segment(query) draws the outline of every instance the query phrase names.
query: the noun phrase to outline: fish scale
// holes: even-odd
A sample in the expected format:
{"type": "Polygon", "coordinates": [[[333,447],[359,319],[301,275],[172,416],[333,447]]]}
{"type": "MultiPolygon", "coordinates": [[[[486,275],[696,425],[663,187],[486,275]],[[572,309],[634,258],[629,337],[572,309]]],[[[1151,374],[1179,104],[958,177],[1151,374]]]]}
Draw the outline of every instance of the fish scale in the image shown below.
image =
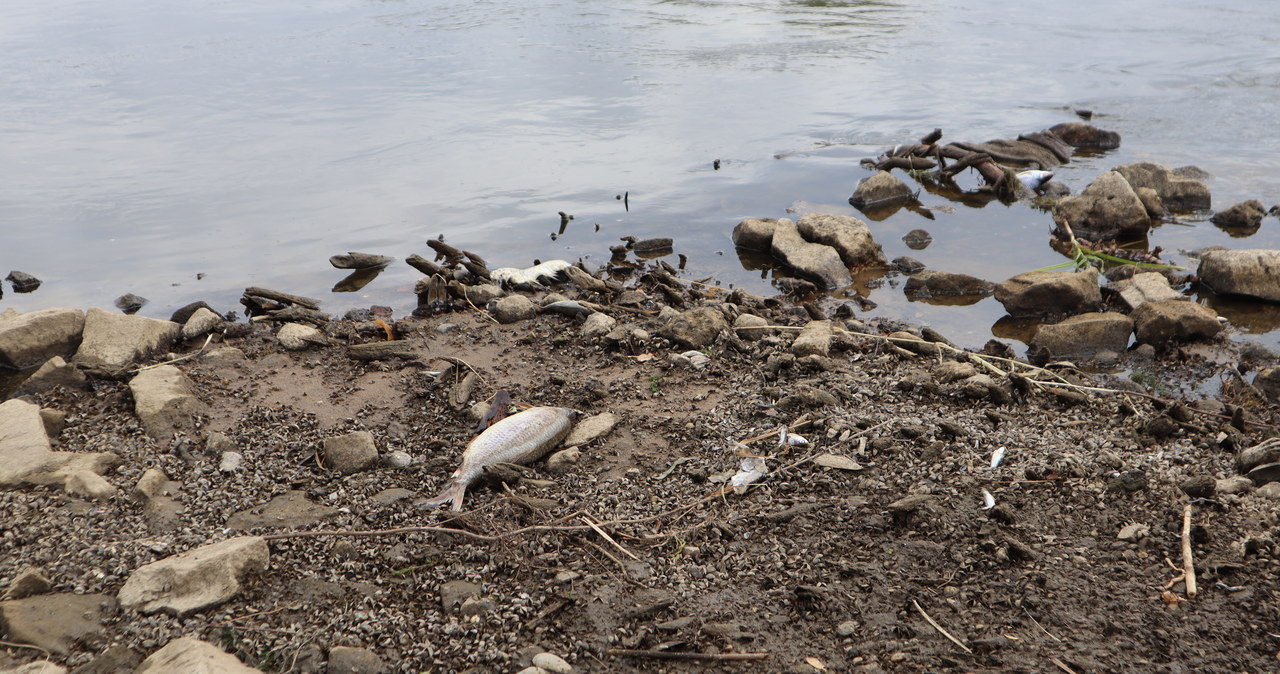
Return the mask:
{"type": "Polygon", "coordinates": [[[427,505],[441,505],[452,501],[452,511],[461,511],[466,488],[484,472],[485,467],[498,463],[526,464],[536,460],[555,447],[567,436],[572,427],[577,411],[568,408],[550,407],[534,407],[515,415],[506,417],[489,427],[472,440],[463,454],[461,466],[452,474],[450,484],[437,496],[428,501],[427,505]]]}

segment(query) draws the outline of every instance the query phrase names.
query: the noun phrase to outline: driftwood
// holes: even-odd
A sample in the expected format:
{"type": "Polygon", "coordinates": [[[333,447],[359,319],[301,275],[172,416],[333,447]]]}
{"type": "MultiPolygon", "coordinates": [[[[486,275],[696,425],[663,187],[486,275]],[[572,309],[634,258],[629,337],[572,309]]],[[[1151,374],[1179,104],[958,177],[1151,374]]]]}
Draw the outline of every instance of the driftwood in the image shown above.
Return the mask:
{"type": "Polygon", "coordinates": [[[431,239],[425,243],[436,252],[435,261],[443,259],[452,264],[463,258],[463,252],[439,240],[431,239]]]}
{"type": "Polygon", "coordinates": [[[301,322],[308,323],[318,326],[322,326],[330,321],[330,316],[317,310],[296,306],[290,306],[267,311],[253,317],[253,321],[262,321],[266,320],[286,322],[301,322]]]}
{"type": "Polygon", "coordinates": [[[242,295],[241,303],[248,305],[245,301],[246,298],[262,298],[286,305],[295,305],[315,310],[321,305],[319,300],[258,287],[247,287],[242,295]]]}
{"type": "Polygon", "coordinates": [[[382,269],[395,260],[389,256],[355,252],[349,252],[344,255],[335,255],[330,257],[329,261],[332,266],[339,269],[353,269],[357,270],[372,269],[382,269]]]}
{"type": "Polygon", "coordinates": [[[447,275],[452,272],[416,254],[414,254],[405,259],[406,263],[428,276],[432,276],[438,274],[443,275],[447,275]]]}

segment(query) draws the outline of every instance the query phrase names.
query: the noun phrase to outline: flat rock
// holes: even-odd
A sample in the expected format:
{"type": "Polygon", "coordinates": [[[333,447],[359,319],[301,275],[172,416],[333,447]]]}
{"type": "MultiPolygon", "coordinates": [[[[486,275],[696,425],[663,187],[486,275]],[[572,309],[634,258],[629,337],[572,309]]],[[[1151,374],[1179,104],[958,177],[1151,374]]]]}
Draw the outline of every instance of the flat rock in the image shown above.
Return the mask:
{"type": "Polygon", "coordinates": [[[1058,323],[1040,325],[1030,343],[1033,350],[1040,352],[1034,360],[1041,363],[1051,360],[1083,357],[1088,358],[1105,351],[1122,352],[1127,348],[1134,330],[1134,322],[1130,317],[1117,313],[1086,313],[1070,317],[1058,323]]]}
{"type": "Polygon", "coordinates": [[[588,316],[584,321],[580,328],[580,333],[584,339],[591,340],[601,338],[608,334],[616,327],[617,323],[616,319],[603,313],[597,312],[588,316]]]}
{"type": "Polygon", "coordinates": [[[757,340],[766,335],[769,330],[761,329],[770,324],[767,320],[762,317],[752,314],[743,313],[738,315],[733,322],[733,326],[737,335],[743,339],[752,341],[757,340]]]}
{"type": "Polygon", "coordinates": [[[723,329],[727,329],[728,324],[723,313],[718,309],[710,307],[702,307],[688,311],[679,313],[668,319],[658,331],[661,336],[691,348],[703,348],[713,343],[723,329]]]}
{"type": "Polygon", "coordinates": [[[809,242],[826,245],[835,249],[846,266],[855,267],[871,265],[884,266],[887,262],[880,245],[876,243],[867,224],[862,220],[850,216],[814,213],[802,216],[796,223],[796,227],[802,237],[809,242]]]}
{"type": "Polygon", "coordinates": [[[537,308],[529,298],[523,295],[513,294],[502,298],[492,303],[491,313],[499,323],[508,324],[528,320],[536,316],[537,308]]]}
{"type": "Polygon", "coordinates": [[[208,308],[200,307],[182,324],[181,333],[182,338],[188,340],[202,337],[212,332],[221,330],[225,322],[223,318],[208,308]]]}
{"type": "Polygon", "coordinates": [[[732,240],[735,246],[752,251],[769,252],[772,248],[772,239],[778,220],[769,218],[765,219],[748,218],[736,225],[732,233],[732,240]]]}
{"type": "Polygon", "coordinates": [[[619,417],[611,412],[605,412],[584,419],[576,424],[562,443],[565,447],[571,447],[584,445],[603,437],[612,431],[619,421],[619,417]]]}
{"type": "Polygon", "coordinates": [[[903,203],[914,198],[914,192],[901,180],[887,171],[880,171],[860,181],[849,200],[850,204],[861,210],[869,208],[881,208],[897,203],[903,203]]]}
{"type": "Polygon", "coordinates": [[[134,674],[260,674],[260,670],[246,665],[233,655],[210,643],[191,637],[181,637],[170,642],[144,660],[134,674]]]}
{"type": "Polygon", "coordinates": [[[808,242],[802,237],[794,223],[787,219],[780,219],[774,231],[771,252],[774,258],[786,265],[796,274],[814,282],[824,289],[833,289],[843,287],[852,283],[852,277],[836,249],[830,246],[808,242]]]}
{"type": "Polygon", "coordinates": [[[1109,171],[1096,178],[1080,195],[1061,199],[1054,206],[1055,219],[1061,219],[1068,222],[1076,236],[1095,241],[1122,238],[1136,238],[1145,235],[1151,223],[1144,205],[1129,183],[1122,175],[1114,171],[1109,171]]]}
{"type": "Polygon", "coordinates": [[[1156,301],[1186,299],[1183,295],[1172,288],[1167,278],[1162,274],[1154,272],[1143,272],[1126,279],[1111,282],[1106,285],[1104,289],[1116,297],[1127,311],[1133,311],[1148,301],[1156,301]]]}
{"type": "Polygon", "coordinates": [[[112,368],[121,368],[144,359],[169,348],[179,336],[181,328],[178,324],[168,321],[136,316],[117,314],[95,307],[90,309],[85,316],[82,341],[73,359],[75,363],[112,368]]]}
{"type": "Polygon", "coordinates": [[[1280,303],[1280,250],[1268,249],[1245,249],[1241,250],[1212,250],[1202,253],[1198,270],[1199,279],[1216,293],[1248,296],[1280,303]]]}
{"type": "Polygon", "coordinates": [[[305,350],[313,346],[326,344],[328,340],[321,331],[312,326],[300,323],[290,323],[283,324],[277,331],[276,337],[285,349],[293,351],[305,350]]]}
{"type": "Polygon", "coordinates": [[[3,596],[5,600],[21,599],[46,593],[52,588],[52,581],[35,568],[26,568],[19,572],[15,578],[10,582],[3,596]]]}
{"type": "Polygon", "coordinates": [[[0,669],[0,674],[67,674],[67,669],[50,661],[45,660],[43,661],[37,661],[14,667],[0,669]]]}
{"type": "Polygon", "coordinates": [[[16,393],[20,395],[24,395],[44,392],[60,386],[69,389],[87,389],[89,385],[88,379],[80,370],[70,365],[60,356],[53,356],[42,364],[34,373],[25,380],[16,393]]]}
{"type": "Polygon", "coordinates": [[[43,595],[0,602],[0,625],[4,630],[6,641],[35,645],[57,655],[65,656],[79,643],[95,649],[104,630],[103,622],[114,610],[114,599],[108,595],[60,593],[43,595]]]}
{"type": "Polygon", "coordinates": [[[1183,176],[1161,165],[1151,162],[1137,162],[1114,168],[1114,172],[1120,174],[1133,188],[1146,187],[1153,189],[1158,195],[1163,206],[1171,211],[1180,212],[1209,209],[1211,205],[1211,196],[1208,187],[1199,180],[1183,176]]]}
{"type": "Polygon", "coordinates": [[[1161,346],[1171,341],[1187,341],[1210,338],[1218,334],[1224,328],[1217,319],[1217,315],[1211,308],[1192,302],[1177,300],[1167,300],[1145,303],[1131,314],[1135,324],[1135,331],[1138,343],[1161,346]]]}
{"type": "Polygon", "coordinates": [[[322,441],[325,464],[332,469],[343,474],[353,474],[376,466],[380,460],[372,433],[365,431],[356,431],[340,436],[326,438],[322,441]]]}
{"type": "Polygon", "coordinates": [[[182,371],[172,365],[163,365],[141,371],[129,381],[129,387],[134,399],[135,412],[152,438],[165,439],[173,437],[176,431],[193,428],[196,415],[208,413],[209,407],[196,396],[194,386],[182,371]]]}
{"type": "Polygon", "coordinates": [[[92,501],[108,500],[118,492],[117,488],[100,475],[90,470],[82,469],[69,472],[64,481],[64,489],[68,495],[92,501]]]}
{"type": "Polygon", "coordinates": [[[79,470],[88,470],[100,474],[109,470],[119,463],[119,457],[112,453],[56,452],[52,450],[38,406],[19,399],[12,399],[0,404],[0,487],[10,487],[30,483],[63,485],[67,475],[79,470]]]}
{"type": "Polygon", "coordinates": [[[304,491],[292,490],[272,499],[265,505],[232,514],[228,519],[226,525],[229,529],[239,531],[262,527],[279,528],[298,528],[321,522],[336,516],[339,512],[337,509],[312,502],[307,497],[304,491]]]}
{"type": "Polygon", "coordinates": [[[240,580],[249,574],[265,570],[270,562],[267,541],[255,536],[242,536],[207,545],[142,566],[132,573],[119,591],[118,598],[122,607],[146,614],[164,612],[180,617],[185,617],[228,600],[240,592],[240,580]]]}
{"type": "Polygon", "coordinates": [[[817,465],[829,468],[848,471],[861,471],[864,467],[848,456],[828,453],[824,453],[814,458],[813,462],[817,465]]]}
{"type": "Polygon", "coordinates": [[[461,580],[453,580],[442,583],[440,590],[441,603],[444,610],[448,611],[459,606],[468,598],[482,594],[482,587],[477,584],[461,580]]]}
{"type": "Polygon", "coordinates": [[[1055,136],[1075,148],[1082,148],[1104,150],[1116,149],[1120,146],[1121,138],[1117,132],[1106,131],[1082,122],[1066,122],[1055,125],[1047,130],[1055,136]]]}
{"type": "Polygon", "coordinates": [[[1091,268],[1082,272],[1046,272],[1040,271],[1021,274],[996,285],[994,295],[1009,314],[1016,317],[1055,314],[1070,314],[1091,311],[1101,304],[1101,292],[1098,285],[1098,272],[1091,268]]]}
{"type": "Polygon", "coordinates": [[[832,321],[828,320],[811,321],[804,326],[791,345],[791,352],[798,358],[811,355],[819,355],[825,357],[829,355],[831,344],[834,334],[832,321]]]}
{"type": "Polygon", "coordinates": [[[904,285],[904,293],[911,298],[919,296],[923,299],[935,297],[962,297],[983,298],[992,295],[996,284],[965,274],[926,270],[917,272],[909,277],[904,285]]]}
{"type": "Polygon", "coordinates": [[[20,314],[10,311],[0,314],[0,367],[22,370],[37,366],[55,356],[70,356],[80,343],[85,322],[85,314],[78,309],[64,308],[52,308],[20,314]]]}
{"type": "Polygon", "coordinates": [[[367,649],[361,648],[341,646],[330,647],[326,670],[327,674],[380,674],[388,670],[386,666],[376,653],[367,649]]]}

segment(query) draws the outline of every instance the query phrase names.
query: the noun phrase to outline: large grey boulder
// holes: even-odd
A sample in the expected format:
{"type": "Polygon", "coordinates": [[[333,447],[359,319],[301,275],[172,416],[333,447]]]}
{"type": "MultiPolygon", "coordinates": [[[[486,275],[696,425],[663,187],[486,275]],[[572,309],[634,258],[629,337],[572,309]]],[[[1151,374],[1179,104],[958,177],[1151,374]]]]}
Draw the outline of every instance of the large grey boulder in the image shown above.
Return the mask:
{"type": "Polygon", "coordinates": [[[91,308],[85,316],[83,339],[74,357],[75,362],[88,365],[115,368],[121,368],[169,348],[180,334],[181,327],[173,322],[131,315],[116,314],[99,308],[91,308]]]}
{"type": "Polygon", "coordinates": [[[266,541],[257,536],[241,536],[201,547],[142,566],[131,574],[117,595],[122,607],[149,614],[163,611],[181,618],[229,600],[240,591],[242,578],[249,574],[265,570],[269,563],[269,550],[266,541]]]}
{"type": "Polygon", "coordinates": [[[872,265],[883,266],[888,264],[880,244],[876,243],[867,224],[860,219],[849,216],[815,213],[802,216],[796,223],[797,230],[804,239],[810,242],[830,246],[837,251],[846,266],[856,267],[872,265]]]}
{"type": "Polygon", "coordinates": [[[1154,162],[1137,162],[1117,167],[1113,170],[1120,174],[1132,188],[1147,187],[1155,190],[1163,206],[1172,211],[1208,210],[1211,205],[1211,196],[1208,188],[1202,181],[1182,176],[1154,162]]]}
{"type": "Polygon", "coordinates": [[[194,416],[208,412],[208,406],[196,396],[194,386],[181,370],[172,365],[163,365],[139,372],[129,383],[135,403],[135,412],[151,437],[159,439],[171,438],[177,430],[193,428],[194,416]]]}
{"type": "Polygon", "coordinates": [[[119,463],[119,457],[112,453],[56,452],[52,450],[38,406],[19,399],[12,399],[0,404],[0,487],[8,487],[31,483],[64,485],[67,477],[77,471],[86,470],[100,474],[109,470],[119,463]]]}
{"type": "Polygon", "coordinates": [[[1167,278],[1162,274],[1154,272],[1145,272],[1136,274],[1130,278],[1112,282],[1107,284],[1104,289],[1116,297],[1126,311],[1133,311],[1146,302],[1155,301],[1186,299],[1183,295],[1172,288],[1167,278]]]}
{"type": "MultiPolygon", "coordinates": [[[[109,595],[60,593],[43,595],[0,602],[0,625],[7,641],[33,645],[60,656],[65,656],[78,644],[99,639],[104,629],[103,623],[113,610],[114,601],[109,595]]],[[[90,643],[90,647],[96,647],[97,643],[90,643]]]]}
{"type": "Polygon", "coordinates": [[[773,234],[778,222],[776,219],[763,219],[749,218],[740,222],[734,229],[732,235],[732,240],[735,246],[754,251],[767,252],[771,251],[773,234]]]}
{"type": "Polygon", "coordinates": [[[771,250],[773,257],[786,265],[795,273],[814,282],[824,289],[833,289],[847,286],[852,283],[852,276],[837,251],[830,246],[808,242],[800,234],[795,224],[788,219],[780,219],[775,227],[771,250]]]}
{"type": "Polygon", "coordinates": [[[1092,357],[1103,351],[1121,353],[1127,348],[1134,329],[1134,322],[1130,317],[1117,313],[1087,313],[1072,316],[1056,324],[1041,324],[1029,344],[1037,362],[1044,362],[1054,359],[1092,357]]]}
{"type": "Polygon", "coordinates": [[[1151,224],[1145,206],[1128,182],[1117,172],[1109,171],[1096,178],[1080,195],[1061,199],[1054,207],[1055,220],[1066,220],[1076,236],[1094,241],[1144,236],[1151,224]]]}
{"type": "Polygon", "coordinates": [[[134,674],[259,674],[259,670],[245,664],[233,655],[210,643],[188,636],[173,640],[144,660],[134,674]]]}
{"type": "Polygon", "coordinates": [[[78,309],[64,308],[53,308],[20,314],[12,311],[7,311],[0,315],[0,367],[15,369],[25,369],[37,366],[54,356],[68,356],[73,353],[81,341],[85,320],[85,314],[78,309]]]}
{"type": "Polygon", "coordinates": [[[1081,272],[1052,272],[1040,271],[1021,274],[996,285],[995,296],[1009,314],[1015,317],[1056,314],[1071,314],[1092,311],[1101,304],[1101,292],[1098,285],[1098,272],[1091,268],[1081,272]]]}
{"type": "Polygon", "coordinates": [[[914,197],[914,192],[901,180],[887,171],[881,171],[859,182],[853,194],[849,200],[850,204],[861,210],[886,207],[907,202],[914,197]]]}
{"type": "Polygon", "coordinates": [[[1145,303],[1131,314],[1135,324],[1135,330],[1138,343],[1161,346],[1174,341],[1186,341],[1211,338],[1222,330],[1222,326],[1213,310],[1197,303],[1178,300],[1166,300],[1145,303]]]}
{"type": "Polygon", "coordinates": [[[1280,250],[1256,249],[1240,250],[1218,250],[1206,251],[1201,255],[1198,273],[1200,280],[1215,292],[1222,294],[1244,295],[1280,303],[1280,250]]]}
{"type": "Polygon", "coordinates": [[[721,310],[709,307],[701,307],[672,316],[658,331],[658,335],[694,349],[705,347],[713,343],[721,331],[728,328],[728,324],[721,310]]]}

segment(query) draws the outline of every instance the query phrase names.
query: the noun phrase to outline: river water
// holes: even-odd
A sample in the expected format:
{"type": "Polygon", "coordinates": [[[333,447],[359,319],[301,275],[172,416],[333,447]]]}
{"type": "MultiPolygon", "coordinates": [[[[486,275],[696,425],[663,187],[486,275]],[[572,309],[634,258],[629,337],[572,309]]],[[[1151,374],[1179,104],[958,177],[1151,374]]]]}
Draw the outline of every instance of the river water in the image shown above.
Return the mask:
{"type": "MultiPolygon", "coordinates": [[[[941,127],[947,141],[1008,138],[1074,119],[1073,108],[1095,110],[1093,124],[1122,134],[1122,148],[1063,166],[1057,176],[1077,193],[1104,169],[1139,159],[1206,169],[1216,209],[1254,197],[1268,206],[1280,202],[1280,135],[1280,4],[1265,0],[1215,3],[1169,0],[990,3],[968,1],[608,0],[360,0],[164,2],[157,0],[0,2],[0,274],[22,269],[45,281],[32,295],[5,292],[0,309],[104,306],[128,291],[151,299],[140,314],[166,318],[175,307],[200,298],[228,311],[249,284],[321,298],[327,311],[385,303],[403,315],[412,309],[416,271],[398,262],[357,293],[330,292],[343,275],[326,258],[345,251],[431,256],[423,241],[436,236],[485,256],[492,266],[525,266],[540,258],[604,260],[621,235],[670,236],[688,259],[686,274],[773,295],[769,274],[739,260],[728,237],[744,217],[784,217],[796,201],[827,212],[859,215],[846,201],[865,171],[857,161],[941,127]],[[576,216],[559,237],[559,210],[576,216]]],[[[996,280],[1064,261],[1048,247],[1049,216],[1021,204],[969,208],[923,192],[934,221],[905,210],[870,226],[890,257],[908,254],[935,268],[996,280]],[[926,250],[910,251],[900,237],[921,226],[935,238],[926,250]]],[[[869,292],[877,315],[927,323],[967,346],[981,346],[1004,311],[992,298],[966,308],[907,301],[895,280],[869,292]]],[[[1214,245],[1244,248],[1280,248],[1280,222],[1271,216],[1253,236],[1234,239],[1199,216],[1154,230],[1150,238],[1173,262],[1190,262],[1176,251],[1214,245]]],[[[1280,310],[1201,297],[1217,305],[1242,332],[1274,345],[1280,310]]]]}

